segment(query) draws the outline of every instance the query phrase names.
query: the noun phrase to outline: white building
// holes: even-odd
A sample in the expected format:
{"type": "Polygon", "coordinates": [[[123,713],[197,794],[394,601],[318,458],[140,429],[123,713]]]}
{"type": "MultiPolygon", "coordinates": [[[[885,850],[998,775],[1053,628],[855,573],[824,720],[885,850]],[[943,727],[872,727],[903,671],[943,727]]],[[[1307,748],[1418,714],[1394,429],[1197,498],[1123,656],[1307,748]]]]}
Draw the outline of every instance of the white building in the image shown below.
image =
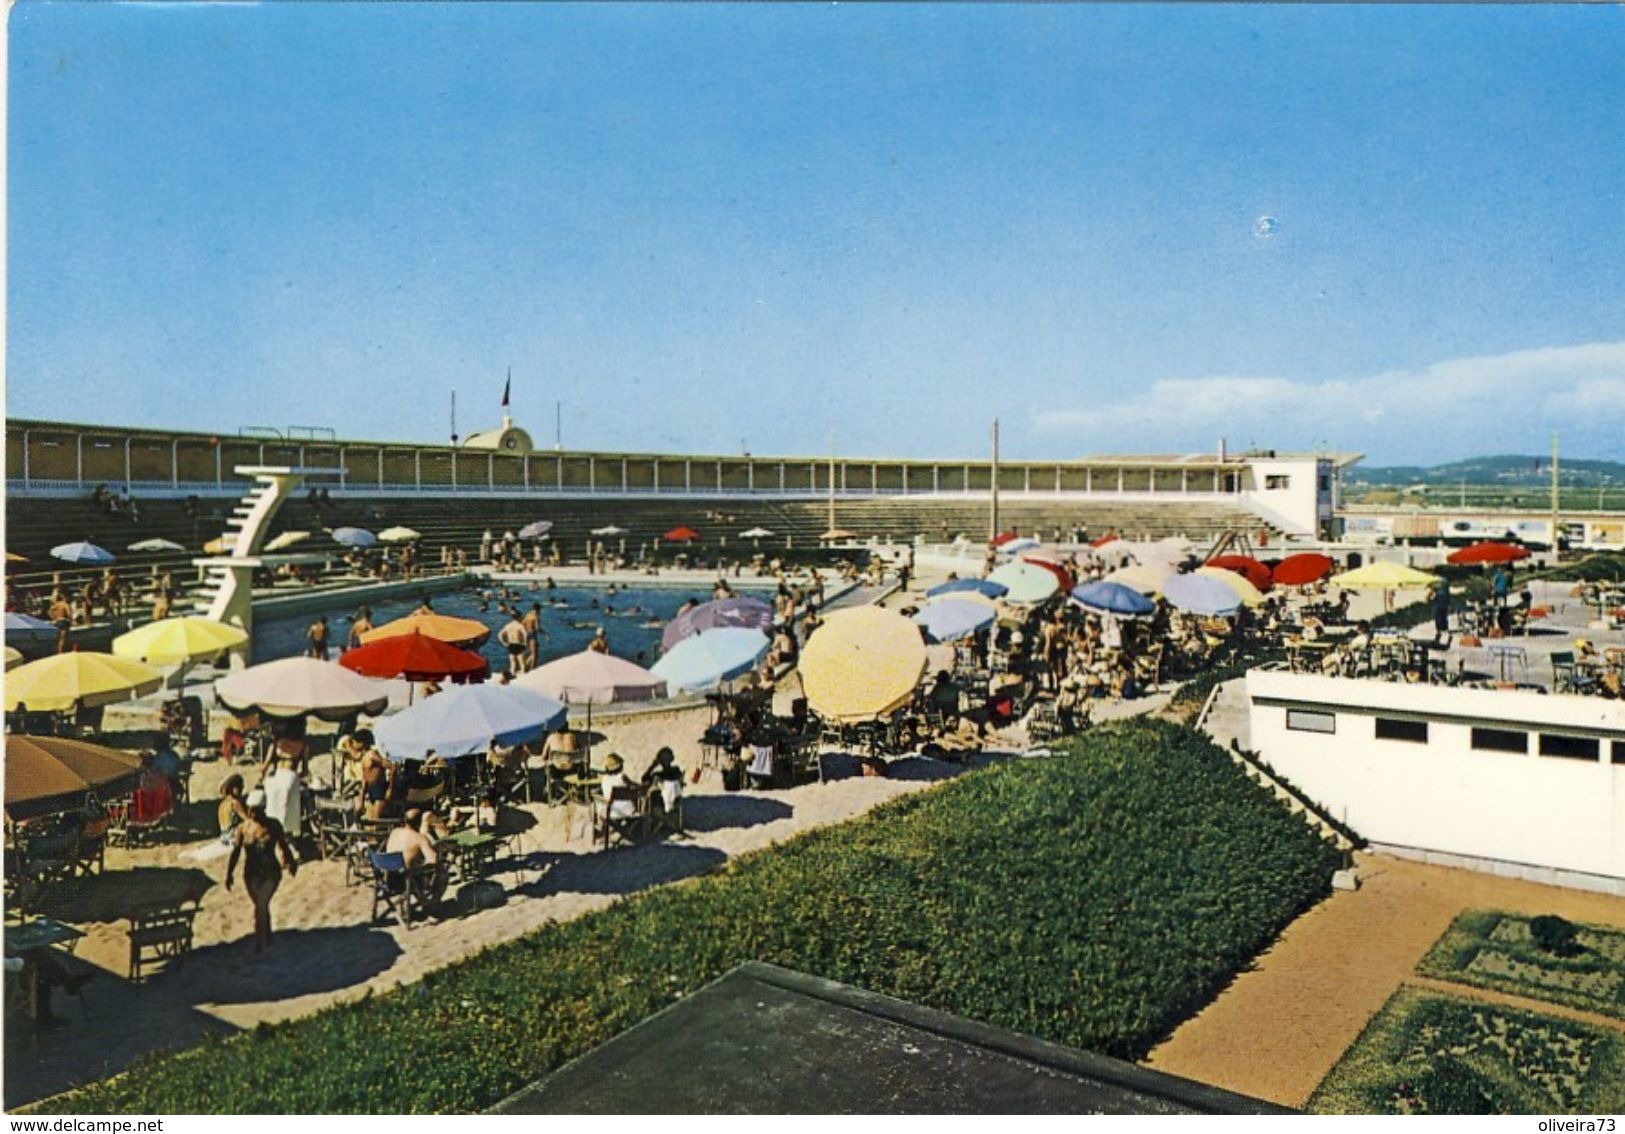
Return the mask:
{"type": "Polygon", "coordinates": [[[1588,696],[1458,688],[1339,678],[1260,669],[1247,674],[1251,744],[1265,762],[1315,805],[1378,849],[1397,854],[1625,896],[1625,703],[1588,696]]]}

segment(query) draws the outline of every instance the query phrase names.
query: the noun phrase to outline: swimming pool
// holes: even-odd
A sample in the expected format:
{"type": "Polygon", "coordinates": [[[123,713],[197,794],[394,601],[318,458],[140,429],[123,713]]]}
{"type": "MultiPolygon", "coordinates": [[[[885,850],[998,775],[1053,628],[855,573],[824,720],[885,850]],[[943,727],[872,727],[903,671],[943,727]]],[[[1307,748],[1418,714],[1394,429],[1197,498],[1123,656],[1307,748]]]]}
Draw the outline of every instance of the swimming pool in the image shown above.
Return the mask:
{"type": "MultiPolygon", "coordinates": [[[[612,595],[607,589],[563,585],[548,591],[543,584],[510,583],[504,586],[476,587],[438,594],[430,600],[437,613],[478,620],[494,631],[480,651],[496,673],[506,668],[506,652],[494,635],[509,618],[496,605],[505,589],[508,603],[524,612],[537,603],[544,636],[539,647],[540,663],[581,651],[589,645],[598,627],[604,627],[612,654],[649,666],[658,658],[662,628],[686,599],[709,600],[709,588],[620,588],[612,595]]],[[[332,606],[296,615],[256,619],[250,658],[255,663],[304,654],[307,629],[318,615],[325,614],[329,622],[330,659],[342,653],[358,604],[335,597],[332,606]]],[[[368,603],[376,627],[412,612],[419,604],[418,598],[406,597],[396,600],[368,603]]]]}

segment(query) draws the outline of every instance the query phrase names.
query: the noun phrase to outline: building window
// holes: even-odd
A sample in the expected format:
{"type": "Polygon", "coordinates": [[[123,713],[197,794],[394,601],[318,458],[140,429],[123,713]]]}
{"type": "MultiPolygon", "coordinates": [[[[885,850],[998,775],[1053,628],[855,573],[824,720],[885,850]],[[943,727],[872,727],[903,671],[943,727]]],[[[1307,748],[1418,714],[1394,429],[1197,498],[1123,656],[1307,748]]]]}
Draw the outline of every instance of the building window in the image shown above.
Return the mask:
{"type": "Polygon", "coordinates": [[[1625,765],[1625,741],[1616,740],[1612,742],[1612,763],[1619,765],[1625,765]]]}
{"type": "Polygon", "coordinates": [[[1329,493],[1331,489],[1331,478],[1329,474],[1321,473],[1319,476],[1319,490],[1322,494],[1329,493]]]}
{"type": "Polygon", "coordinates": [[[1542,756],[1552,756],[1595,761],[1599,759],[1600,747],[1598,739],[1557,734],[1540,734],[1539,751],[1542,756]]]}
{"type": "Polygon", "coordinates": [[[1507,752],[1528,755],[1528,738],[1527,733],[1519,731],[1474,727],[1471,731],[1471,747],[1476,750],[1507,752]]]}
{"type": "Polygon", "coordinates": [[[1329,734],[1334,734],[1336,730],[1336,714],[1289,709],[1286,713],[1286,727],[1290,730],[1329,734]]]}
{"type": "Polygon", "coordinates": [[[1265,482],[1265,488],[1268,490],[1287,490],[1290,486],[1290,476],[1283,474],[1266,475],[1265,482]]]}
{"type": "Polygon", "coordinates": [[[1375,721],[1375,735],[1377,739],[1394,740],[1426,744],[1428,740],[1428,727],[1427,722],[1377,717],[1375,721]]]}

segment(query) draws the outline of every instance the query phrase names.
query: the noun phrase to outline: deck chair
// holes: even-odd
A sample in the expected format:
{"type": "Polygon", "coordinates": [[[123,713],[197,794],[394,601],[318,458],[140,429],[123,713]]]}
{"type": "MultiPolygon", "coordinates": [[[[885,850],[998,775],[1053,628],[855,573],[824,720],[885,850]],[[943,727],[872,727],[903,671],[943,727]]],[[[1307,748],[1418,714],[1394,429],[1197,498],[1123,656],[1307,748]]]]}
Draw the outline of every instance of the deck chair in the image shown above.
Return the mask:
{"type": "Polygon", "coordinates": [[[640,785],[615,786],[607,798],[600,794],[593,795],[591,806],[592,829],[594,840],[601,840],[605,850],[618,843],[631,845],[645,841],[649,836],[649,789],[640,785]]]}
{"type": "Polygon", "coordinates": [[[129,914],[129,979],[137,984],[143,980],[142,967],[158,960],[179,960],[192,951],[193,942],[193,923],[200,908],[201,896],[192,892],[179,900],[149,903],[138,906],[129,914]]]}
{"type": "Polygon", "coordinates": [[[105,848],[111,821],[103,816],[85,822],[81,827],[73,849],[71,865],[73,874],[88,876],[104,869],[105,848]]]}
{"type": "Polygon", "coordinates": [[[1576,656],[1573,651],[1554,651],[1550,656],[1553,673],[1553,692],[1569,692],[1574,690],[1575,682],[1575,666],[1576,656]]]}
{"type": "Polygon", "coordinates": [[[648,835],[652,840],[664,832],[677,836],[686,836],[684,821],[684,798],[680,779],[677,793],[672,805],[667,807],[660,782],[651,783],[647,788],[648,808],[648,835]]]}
{"type": "Polygon", "coordinates": [[[401,852],[386,853],[370,850],[367,854],[371,872],[373,901],[371,919],[376,924],[382,911],[394,912],[408,930],[428,912],[420,871],[417,867],[408,868],[401,852]]]}

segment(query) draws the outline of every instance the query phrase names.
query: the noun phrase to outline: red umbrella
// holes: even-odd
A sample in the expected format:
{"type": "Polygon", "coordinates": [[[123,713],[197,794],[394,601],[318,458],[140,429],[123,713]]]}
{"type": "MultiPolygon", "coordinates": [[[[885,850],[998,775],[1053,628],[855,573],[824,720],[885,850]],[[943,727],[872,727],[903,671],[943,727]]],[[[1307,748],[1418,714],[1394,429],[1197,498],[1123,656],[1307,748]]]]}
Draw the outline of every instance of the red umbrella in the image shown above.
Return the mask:
{"type": "Polygon", "coordinates": [[[1300,553],[1286,557],[1275,565],[1272,571],[1272,577],[1275,584],[1285,586],[1298,586],[1316,582],[1328,575],[1336,565],[1331,557],[1318,553],[1300,553]]]}
{"type": "Polygon", "coordinates": [[[1069,593],[1076,584],[1070,572],[1062,565],[1047,558],[1023,556],[1022,561],[1046,570],[1056,577],[1060,585],[1062,594],[1069,593]]]}
{"type": "Polygon", "coordinates": [[[1114,534],[1108,534],[1089,541],[1089,546],[1096,548],[1102,547],[1109,543],[1119,540],[1121,538],[1114,534]]]}
{"type": "Polygon", "coordinates": [[[339,664],[364,676],[382,678],[404,678],[413,682],[450,679],[460,682],[483,681],[489,674],[489,664],[479,655],[414,631],[410,634],[385,637],[347,651],[338,658],[339,664]]]}
{"type": "Polygon", "coordinates": [[[1016,531],[1006,531],[999,534],[993,539],[992,544],[995,548],[1007,543],[1020,537],[1016,531]]]}
{"type": "Polygon", "coordinates": [[[1500,564],[1528,558],[1530,553],[1527,549],[1512,545],[1489,541],[1474,544],[1456,551],[1447,556],[1447,562],[1458,565],[1473,564],[1500,564]]]}
{"type": "Polygon", "coordinates": [[[661,539],[670,542],[691,542],[701,539],[700,534],[692,529],[685,526],[680,526],[665,533],[661,539]]]}
{"type": "Polygon", "coordinates": [[[1241,575],[1259,591],[1266,591],[1271,587],[1273,579],[1270,569],[1261,562],[1251,557],[1240,555],[1219,555],[1207,561],[1207,566],[1222,568],[1241,575]]]}

